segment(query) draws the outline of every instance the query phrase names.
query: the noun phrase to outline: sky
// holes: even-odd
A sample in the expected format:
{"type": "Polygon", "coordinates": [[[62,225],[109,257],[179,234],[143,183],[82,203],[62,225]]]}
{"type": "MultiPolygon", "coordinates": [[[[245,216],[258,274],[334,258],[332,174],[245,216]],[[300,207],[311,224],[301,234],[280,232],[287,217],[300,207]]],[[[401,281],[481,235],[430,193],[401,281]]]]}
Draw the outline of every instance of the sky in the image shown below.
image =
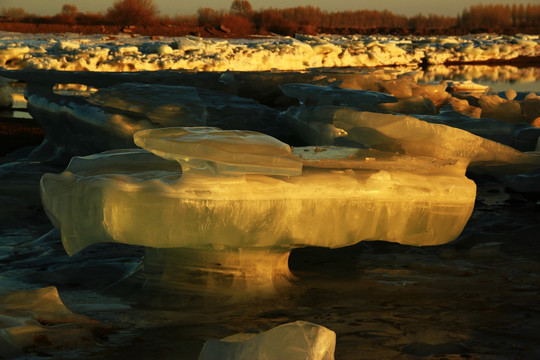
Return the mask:
{"type": "MultiPolygon", "coordinates": [[[[454,16],[461,13],[463,9],[475,4],[527,4],[531,0],[490,0],[486,1],[456,0],[346,0],[313,0],[309,1],[293,0],[274,0],[270,2],[266,0],[249,0],[254,10],[258,10],[272,7],[281,8],[311,5],[329,11],[356,10],[366,9],[375,10],[382,10],[386,9],[397,15],[411,16],[421,13],[425,15],[431,14],[454,16]]],[[[19,7],[24,9],[29,13],[41,15],[53,15],[59,13],[63,4],[73,4],[82,12],[105,12],[113,4],[115,0],[30,0],[0,0],[0,8],[19,7]]],[[[217,9],[228,9],[233,0],[201,0],[197,1],[159,0],[154,0],[161,14],[173,15],[187,15],[196,14],[198,8],[205,7],[217,9]]]]}

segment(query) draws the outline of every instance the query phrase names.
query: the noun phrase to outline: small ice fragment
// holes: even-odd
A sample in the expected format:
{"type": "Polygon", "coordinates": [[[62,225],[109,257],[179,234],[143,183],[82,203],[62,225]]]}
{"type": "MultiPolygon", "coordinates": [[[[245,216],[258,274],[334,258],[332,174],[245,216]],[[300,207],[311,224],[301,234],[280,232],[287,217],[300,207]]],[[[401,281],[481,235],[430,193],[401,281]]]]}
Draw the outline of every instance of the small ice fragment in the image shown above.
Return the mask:
{"type": "Polygon", "coordinates": [[[420,96],[416,96],[408,98],[400,99],[399,98],[398,102],[392,103],[388,103],[380,104],[379,107],[383,110],[396,113],[407,114],[424,114],[433,115],[437,114],[437,110],[435,107],[433,102],[428,98],[420,96]]]}
{"type": "Polygon", "coordinates": [[[446,92],[447,84],[448,82],[444,81],[439,84],[413,84],[412,89],[412,96],[421,96],[429,99],[432,101],[436,108],[439,108],[448,102],[450,96],[448,92],[446,92]]]}
{"type": "Polygon", "coordinates": [[[473,118],[480,118],[482,110],[478,107],[472,106],[469,103],[466,99],[459,99],[455,97],[451,97],[450,99],[450,103],[454,111],[458,112],[462,114],[467,115],[473,118]]]}
{"type": "Polygon", "coordinates": [[[479,104],[482,109],[482,114],[480,115],[484,118],[489,118],[503,121],[522,122],[523,120],[521,107],[519,102],[513,100],[509,100],[503,99],[497,95],[482,95],[479,99],[479,104]]]}
{"type": "MultiPolygon", "coordinates": [[[[536,121],[537,124],[540,122],[536,119],[540,118],[540,98],[535,96],[527,96],[521,103],[521,110],[524,121],[532,124],[536,121]]],[[[537,126],[539,125],[532,125],[537,126]]]]}
{"type": "Polygon", "coordinates": [[[284,84],[279,87],[286,96],[298,99],[303,105],[318,106],[348,106],[367,111],[377,111],[377,104],[397,102],[397,100],[394,96],[387,94],[373,91],[344,89],[333,86],[322,86],[307,84],[284,84]]]}
{"type": "Polygon", "coordinates": [[[335,332],[319,325],[303,321],[284,324],[258,335],[246,334],[238,334],[219,340],[212,339],[205,343],[199,356],[199,360],[219,360],[258,359],[301,360],[309,359],[314,360],[333,360],[336,342],[336,336],[335,332]]]}
{"type": "Polygon", "coordinates": [[[510,89],[505,92],[505,94],[507,99],[510,100],[514,100],[516,98],[517,94],[515,90],[511,89],[510,89]]]}
{"type": "Polygon", "coordinates": [[[0,78],[0,108],[11,108],[13,105],[13,98],[12,93],[11,86],[10,82],[4,80],[0,78]]]}
{"type": "Polygon", "coordinates": [[[449,83],[449,88],[451,92],[485,92],[490,88],[487,86],[475,83],[469,80],[465,81],[453,81],[449,83]]]}

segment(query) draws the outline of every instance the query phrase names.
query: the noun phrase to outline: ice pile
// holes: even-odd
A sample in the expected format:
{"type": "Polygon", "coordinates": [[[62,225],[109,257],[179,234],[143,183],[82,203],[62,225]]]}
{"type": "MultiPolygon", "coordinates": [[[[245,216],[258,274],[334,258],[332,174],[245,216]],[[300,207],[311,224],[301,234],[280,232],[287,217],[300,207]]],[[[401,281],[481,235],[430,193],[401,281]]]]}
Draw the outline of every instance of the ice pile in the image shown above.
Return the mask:
{"type": "Polygon", "coordinates": [[[41,182],[42,202],[53,224],[60,229],[66,252],[73,254],[94,243],[107,241],[146,246],[148,270],[171,282],[193,291],[237,299],[272,295],[290,276],[286,260],[291,249],[310,245],[334,248],[351,245],[363,240],[385,240],[418,246],[441,244],[456,239],[473,211],[476,185],[464,176],[466,163],[458,159],[448,160],[426,156],[412,156],[373,150],[331,147],[300,147],[291,152],[288,146],[267,135],[243,131],[225,131],[213,128],[166,128],[140,131],[135,134],[135,143],[147,150],[118,150],[90,156],[73,158],[66,171],[59,175],[45,174],[41,182]],[[193,269],[199,269],[198,276],[192,277],[193,269]]]}
{"type": "Polygon", "coordinates": [[[455,62],[472,62],[492,60],[511,60],[520,56],[531,57],[538,56],[540,52],[539,37],[535,35],[518,35],[514,36],[481,34],[462,37],[445,36],[437,37],[406,37],[378,35],[366,36],[353,35],[349,36],[322,35],[316,36],[298,35],[294,38],[286,37],[274,37],[254,39],[209,39],[190,36],[175,38],[164,38],[156,42],[146,37],[132,37],[128,35],[119,35],[113,38],[106,36],[81,36],[76,34],[50,35],[39,38],[29,35],[6,33],[0,33],[0,66],[9,69],[33,69],[79,71],[130,71],[176,69],[195,69],[201,71],[224,71],[229,69],[239,71],[268,71],[274,68],[282,70],[302,70],[318,67],[365,67],[396,66],[418,67],[421,63],[444,64],[455,62]]]}
{"type": "Polygon", "coordinates": [[[336,341],[336,333],[322,326],[303,321],[284,324],[261,334],[238,334],[219,340],[210,340],[205,343],[199,356],[199,360],[222,360],[255,359],[320,360],[333,360],[336,341]]]}

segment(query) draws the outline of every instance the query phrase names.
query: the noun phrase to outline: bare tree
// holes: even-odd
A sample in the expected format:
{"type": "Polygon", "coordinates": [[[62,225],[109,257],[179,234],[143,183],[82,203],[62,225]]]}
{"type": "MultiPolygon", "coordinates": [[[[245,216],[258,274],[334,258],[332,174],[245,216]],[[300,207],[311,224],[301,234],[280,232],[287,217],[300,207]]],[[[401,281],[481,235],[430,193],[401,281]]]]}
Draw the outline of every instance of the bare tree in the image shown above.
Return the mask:
{"type": "Polygon", "coordinates": [[[248,18],[252,17],[254,12],[250,3],[248,0],[234,0],[231,5],[230,10],[231,15],[236,15],[248,18]]]}
{"type": "Polygon", "coordinates": [[[19,20],[27,16],[28,15],[24,9],[22,8],[12,7],[7,8],[6,10],[4,7],[0,13],[2,16],[10,18],[14,20],[19,20]]]}
{"type": "Polygon", "coordinates": [[[123,25],[148,25],[154,22],[158,13],[157,6],[155,5],[153,0],[118,0],[107,10],[107,17],[111,22],[123,25]]]}
{"type": "Polygon", "coordinates": [[[78,10],[76,6],[72,4],[64,4],[62,7],[61,14],[67,16],[75,16],[78,14],[78,10]]]}

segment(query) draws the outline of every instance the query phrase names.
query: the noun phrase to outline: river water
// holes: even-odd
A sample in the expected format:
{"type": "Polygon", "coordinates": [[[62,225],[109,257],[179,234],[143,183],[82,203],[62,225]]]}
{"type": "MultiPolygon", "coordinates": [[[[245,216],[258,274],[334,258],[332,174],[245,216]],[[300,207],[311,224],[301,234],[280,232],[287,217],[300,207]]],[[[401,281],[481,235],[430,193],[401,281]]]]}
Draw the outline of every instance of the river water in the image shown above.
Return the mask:
{"type": "MultiPolygon", "coordinates": [[[[63,249],[59,231],[54,229],[42,209],[39,194],[39,179],[44,172],[59,172],[64,169],[54,165],[23,160],[31,149],[26,148],[2,157],[0,169],[0,258],[2,262],[0,279],[0,327],[13,329],[6,316],[34,322],[43,315],[42,302],[29,307],[27,312],[16,313],[7,305],[6,294],[55,286],[64,305],[74,313],[94,319],[90,322],[75,316],[39,323],[40,335],[32,335],[22,349],[12,345],[10,332],[0,334],[4,358],[38,359],[45,358],[65,359],[78,358],[196,359],[204,342],[211,338],[222,338],[236,333],[265,331],[283,323],[302,320],[323,325],[337,333],[336,359],[489,359],[536,358],[540,356],[537,333],[540,323],[540,244],[537,239],[540,228],[540,207],[537,196],[512,192],[494,178],[480,174],[468,174],[478,185],[475,209],[461,236],[449,244],[433,247],[413,247],[378,241],[363,242],[343,249],[306,248],[293,250],[288,264],[295,276],[294,285],[277,298],[245,303],[180,302],[174,292],[163,292],[145,283],[139,275],[144,250],[140,247],[103,244],[91,247],[70,258],[63,249]]],[[[468,67],[426,70],[419,81],[468,80],[489,86],[493,91],[540,92],[540,68],[468,67]]],[[[22,111],[3,115],[27,119],[23,101],[19,96],[16,105],[22,111]]]]}

